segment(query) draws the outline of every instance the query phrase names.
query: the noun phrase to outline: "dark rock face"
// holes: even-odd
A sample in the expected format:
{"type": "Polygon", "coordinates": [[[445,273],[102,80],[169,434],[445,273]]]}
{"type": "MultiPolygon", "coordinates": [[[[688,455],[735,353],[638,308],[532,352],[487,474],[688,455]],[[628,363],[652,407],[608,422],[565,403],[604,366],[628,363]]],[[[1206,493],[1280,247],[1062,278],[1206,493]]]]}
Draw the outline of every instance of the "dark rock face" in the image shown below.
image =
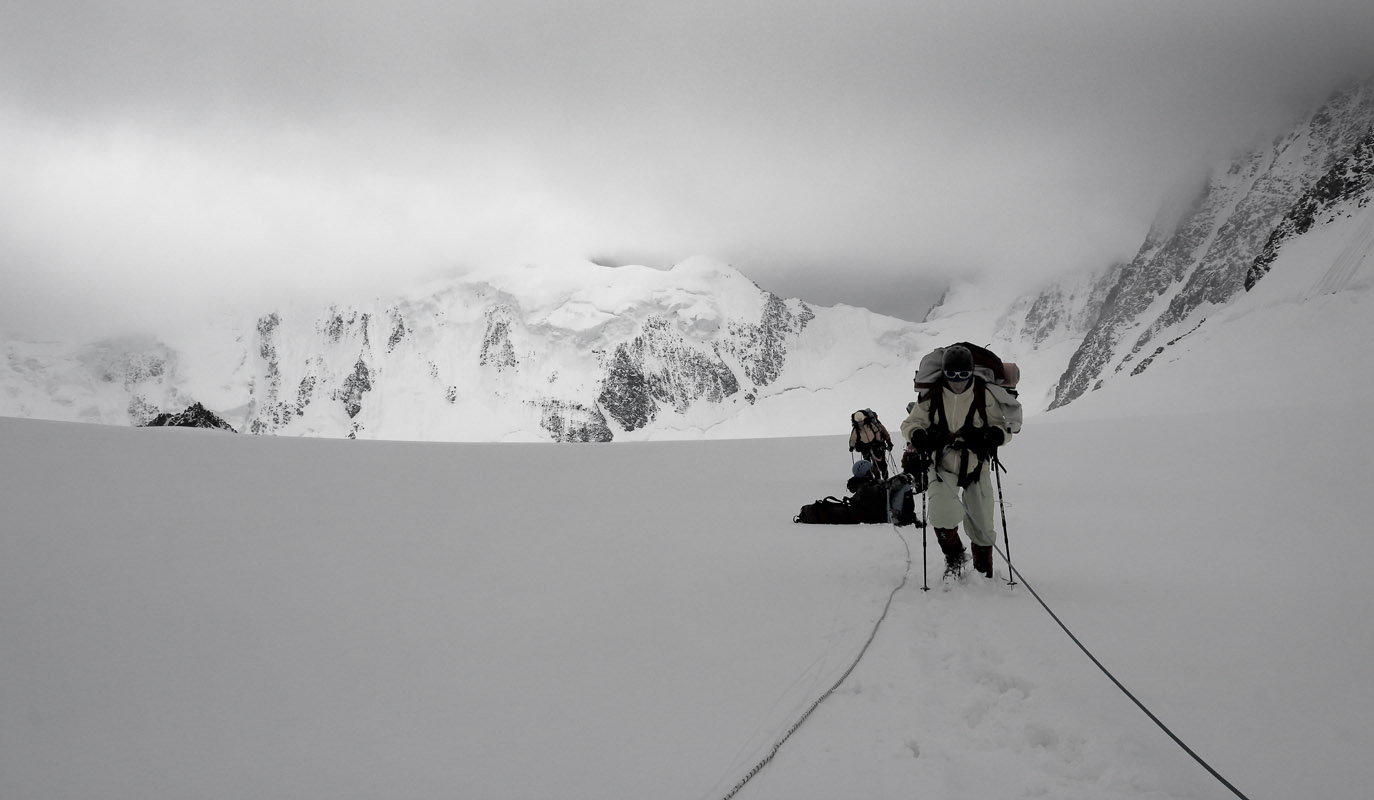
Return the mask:
{"type": "Polygon", "coordinates": [[[652,401],[643,367],[643,343],[638,341],[633,348],[623,343],[618,346],[607,367],[602,390],[598,398],[599,405],[626,430],[635,430],[643,427],[653,420],[657,412],[657,407],[652,401]]]}
{"type": "Polygon", "coordinates": [[[1236,206],[1167,310],[1143,333],[1135,348],[1136,353],[1158,333],[1185,320],[1193,311],[1207,304],[1222,304],[1254,283],[1248,277],[1258,256],[1262,257],[1276,233],[1274,222],[1291,214],[1313,191],[1333,196],[1352,187],[1346,186],[1320,187],[1337,173],[1340,164],[1350,161],[1345,154],[1358,149],[1367,138],[1372,99],[1368,91],[1356,88],[1336,95],[1311,117],[1305,131],[1310,148],[1299,171],[1279,168],[1276,162],[1295,146],[1302,130],[1281,141],[1267,167],[1236,206]],[[1315,187],[1308,189],[1314,175],[1328,170],[1315,187]]]}
{"type": "Polygon", "coordinates": [[[203,404],[195,403],[179,414],[164,413],[160,414],[147,423],[146,427],[184,427],[214,429],[238,433],[235,429],[215,414],[204,408],[203,404]]]}
{"type": "Polygon", "coordinates": [[[519,364],[511,338],[510,308],[500,306],[487,312],[487,326],[479,358],[480,365],[494,367],[498,372],[517,368],[519,364]]]}
{"type": "MultiPolygon", "coordinates": [[[[1232,163],[1224,174],[1217,174],[1179,225],[1169,230],[1153,230],[1134,260],[1123,269],[1104,302],[1101,315],[1069,362],[1049,408],[1060,407],[1099,385],[1108,371],[1121,372],[1143,351],[1153,350],[1147,364],[1163,350],[1152,345],[1162,335],[1195,320],[1208,306],[1224,304],[1264,275],[1282,241],[1309,228],[1313,219],[1335,203],[1364,191],[1369,179],[1370,124],[1374,121],[1374,86],[1361,86],[1339,93],[1291,134],[1232,163]],[[1160,311],[1152,310],[1165,295],[1171,295],[1160,311]]],[[[1137,364],[1131,374],[1137,374],[1144,368],[1137,364]]]]}
{"type": "Polygon", "coordinates": [[[800,313],[794,315],[784,300],[769,292],[759,323],[755,325],[734,323],[729,326],[730,337],[725,346],[740,361],[747,379],[757,386],[769,386],[781,373],[786,361],[788,340],[802,332],[815,315],[805,304],[800,313]]]}
{"type": "MultiPolygon", "coordinates": [[[[604,386],[596,401],[624,430],[636,430],[655,420],[661,404],[681,414],[697,401],[719,403],[741,391],[741,381],[723,357],[722,352],[734,358],[754,387],[770,385],[781,374],[786,362],[788,344],[815,316],[804,304],[800,313],[794,314],[782,299],[769,293],[758,324],[729,323],[726,337],[707,351],[693,345],[677,334],[669,317],[655,315],[646,320],[634,341],[618,345],[605,367],[604,386]]],[[[757,392],[750,392],[748,402],[753,403],[757,392]]]]}
{"type": "Polygon", "coordinates": [[[258,337],[258,354],[265,363],[264,383],[260,391],[259,410],[250,424],[251,433],[271,433],[278,427],[286,424],[297,411],[280,399],[282,378],[276,340],[281,322],[279,315],[274,312],[259,319],[256,326],[258,337]]]}
{"type": "Polygon", "coordinates": [[[410,332],[403,318],[398,309],[391,310],[391,332],[387,344],[387,353],[393,352],[398,344],[405,339],[410,332]]]}
{"type": "Polygon", "coordinates": [[[541,425],[551,436],[555,442],[612,442],[613,434],[601,410],[593,406],[589,408],[579,403],[569,403],[558,400],[546,400],[539,404],[541,408],[541,425]]]}
{"type": "MultiPolygon", "coordinates": [[[[618,345],[606,368],[602,391],[598,397],[599,405],[626,430],[635,430],[645,426],[656,417],[660,404],[681,413],[698,401],[718,403],[740,391],[739,380],[715,347],[705,351],[688,343],[675,331],[671,320],[663,316],[653,316],[646,320],[639,335],[631,343],[618,345]]],[[[780,369],[781,360],[785,357],[785,344],[765,343],[764,356],[777,361],[768,363],[768,368],[780,369]]],[[[747,353],[757,341],[746,340],[741,350],[747,353]]],[[[750,336],[762,338],[756,331],[749,331],[750,336]]],[[[764,375],[770,382],[772,377],[765,371],[764,375]]]]}
{"type": "Polygon", "coordinates": [[[330,314],[325,323],[323,329],[327,342],[337,343],[341,340],[346,324],[343,315],[335,309],[331,309],[330,314]]]}
{"type": "MultiPolygon", "coordinates": [[[[280,339],[284,336],[282,319],[275,312],[260,318],[256,324],[257,340],[256,353],[263,361],[251,388],[257,404],[248,426],[251,433],[272,434],[304,414],[313,401],[332,398],[342,403],[350,419],[361,412],[363,395],[371,389],[375,371],[369,366],[372,314],[331,306],[325,315],[314,324],[321,346],[300,366],[282,364],[280,339]],[[350,371],[341,377],[331,371],[330,352],[343,348],[347,352],[353,345],[361,350],[350,371]],[[301,376],[294,386],[285,386],[284,372],[291,367],[292,381],[301,376]]],[[[389,313],[390,324],[388,344],[392,349],[411,334],[398,308],[389,313]]],[[[355,434],[360,427],[355,423],[349,435],[355,434]]]]}
{"type": "Polygon", "coordinates": [[[316,376],[312,375],[306,375],[301,381],[298,387],[296,409],[296,416],[302,416],[306,407],[309,405],[313,398],[317,382],[316,376]]]}
{"type": "Polygon", "coordinates": [[[1119,264],[1096,279],[1086,288],[1055,284],[1043,290],[1032,299],[1019,329],[1015,334],[1018,338],[1032,342],[1037,348],[1057,334],[1082,334],[1091,329],[1100,317],[1109,291],[1115,284],[1124,265],[1119,264]]]}
{"type": "Polygon", "coordinates": [[[1214,181],[1179,228],[1172,233],[1153,231],[1135,258],[1122,269],[1106,296],[1099,317],[1070,361],[1059,383],[1051,409],[1060,406],[1088,391],[1112,359],[1119,343],[1137,327],[1139,319],[1154,302],[1187,273],[1204,251],[1213,231],[1228,210],[1229,187],[1253,179],[1260,166],[1259,160],[1252,159],[1244,164],[1234,164],[1226,176],[1214,181]]]}
{"type": "Polygon", "coordinates": [[[354,418],[361,411],[363,394],[372,389],[371,374],[369,368],[360,357],[355,365],[353,372],[344,380],[343,385],[337,394],[335,398],[343,402],[345,410],[350,418],[354,418]]]}
{"type": "Polygon", "coordinates": [[[1337,204],[1357,198],[1360,208],[1368,204],[1370,197],[1367,193],[1374,178],[1374,127],[1371,128],[1352,153],[1338,162],[1309,190],[1293,206],[1270,236],[1245,275],[1244,287],[1247,292],[1268,273],[1284,242],[1309,231],[1337,204]]]}
{"type": "Polygon", "coordinates": [[[713,348],[709,353],[693,348],[674,331],[671,321],[667,317],[655,316],[645,320],[641,336],[634,341],[642,350],[652,367],[644,372],[649,396],[656,401],[672,407],[679,412],[684,411],[697,399],[717,403],[738,391],[739,385],[734,374],[713,348]]]}

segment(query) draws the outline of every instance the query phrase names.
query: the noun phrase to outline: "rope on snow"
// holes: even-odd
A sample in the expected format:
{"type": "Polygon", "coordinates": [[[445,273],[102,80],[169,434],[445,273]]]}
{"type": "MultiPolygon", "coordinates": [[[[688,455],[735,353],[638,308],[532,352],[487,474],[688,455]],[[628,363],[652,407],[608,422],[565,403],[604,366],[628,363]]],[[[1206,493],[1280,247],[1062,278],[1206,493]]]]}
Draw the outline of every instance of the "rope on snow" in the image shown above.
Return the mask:
{"type": "Polygon", "coordinates": [[[875,639],[879,628],[887,616],[896,595],[907,583],[912,563],[910,547],[905,538],[894,524],[893,530],[902,542],[906,551],[906,569],[898,585],[892,590],[881,613],[864,644],[850,665],[831,687],[821,694],[772,747],[768,754],[737,782],[721,800],[730,800],[772,760],[787,741],[806,721],[817,708],[838,689],[856,668],[875,639]]]}
{"type": "MultiPolygon", "coordinates": [[[[1191,757],[1211,775],[1241,800],[1250,799],[1200,756],[1167,726],[1120,681],[1115,677],[1066,625],[1024,578],[1018,569],[1012,565],[1007,554],[996,543],[993,536],[993,546],[1006,562],[1013,577],[1021,582],[1040,605],[1099,670],[1156,725],[1186,753],[1191,757]]],[[[986,534],[979,523],[970,512],[956,488],[950,487],[966,514],[966,518],[973,523],[986,538],[986,534]]],[[[938,481],[949,486],[945,481],[938,481]]]]}

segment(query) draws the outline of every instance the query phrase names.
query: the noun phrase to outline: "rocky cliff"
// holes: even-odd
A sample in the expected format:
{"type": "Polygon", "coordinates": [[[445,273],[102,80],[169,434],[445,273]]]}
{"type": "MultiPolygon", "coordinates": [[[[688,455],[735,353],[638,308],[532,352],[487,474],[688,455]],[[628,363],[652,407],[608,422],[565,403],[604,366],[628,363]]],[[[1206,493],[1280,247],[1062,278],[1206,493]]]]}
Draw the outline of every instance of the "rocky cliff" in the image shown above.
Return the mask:
{"type": "Polygon", "coordinates": [[[1361,160],[1367,157],[1369,129],[1374,125],[1374,85],[1359,85],[1337,93],[1286,136],[1236,159],[1216,172],[1181,222],[1153,229],[1134,259],[1121,269],[1104,300],[1097,320],[1070,361],[1057,386],[1051,407],[1063,406],[1117,373],[1138,373],[1169,346],[1202,324],[1210,310],[1222,305],[1251,285],[1283,238],[1302,227],[1325,201],[1363,187],[1361,160]]]}

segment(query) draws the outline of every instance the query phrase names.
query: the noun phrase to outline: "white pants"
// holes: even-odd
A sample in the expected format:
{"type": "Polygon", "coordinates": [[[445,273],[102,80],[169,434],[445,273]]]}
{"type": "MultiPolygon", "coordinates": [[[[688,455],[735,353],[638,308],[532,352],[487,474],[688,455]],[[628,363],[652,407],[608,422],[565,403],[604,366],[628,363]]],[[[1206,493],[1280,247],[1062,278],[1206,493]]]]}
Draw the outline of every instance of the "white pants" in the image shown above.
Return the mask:
{"type": "Polygon", "coordinates": [[[960,490],[957,483],[957,474],[939,470],[932,466],[928,472],[929,485],[927,490],[928,524],[935,528],[954,529],[962,523],[966,534],[973,543],[985,546],[995,545],[993,479],[989,465],[982,464],[979,479],[962,491],[962,506],[960,502],[960,490]]]}

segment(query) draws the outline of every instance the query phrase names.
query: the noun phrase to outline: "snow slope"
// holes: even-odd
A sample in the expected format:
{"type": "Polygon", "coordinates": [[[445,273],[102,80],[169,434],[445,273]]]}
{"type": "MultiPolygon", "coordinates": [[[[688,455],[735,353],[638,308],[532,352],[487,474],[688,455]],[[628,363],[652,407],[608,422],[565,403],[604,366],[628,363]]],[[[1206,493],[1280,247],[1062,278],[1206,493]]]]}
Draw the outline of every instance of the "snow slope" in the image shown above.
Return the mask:
{"type": "MultiPolygon", "coordinates": [[[[792,525],[800,504],[841,490],[850,465],[842,437],[577,445],[404,443],[276,438],[0,418],[0,790],[7,798],[723,798],[856,658],[891,595],[892,606],[860,664],[737,796],[745,798],[1223,798],[1233,796],[1172,743],[1076,649],[1024,587],[977,581],[943,590],[923,591],[920,531],[792,525]]],[[[1220,317],[1165,351],[1152,368],[1035,419],[1007,449],[1006,511],[1015,566],[1083,642],[1176,733],[1251,798],[1366,798],[1374,781],[1374,697],[1365,680],[1374,650],[1374,600],[1364,579],[1374,558],[1366,508],[1374,433],[1364,401],[1374,386],[1370,265],[1347,244],[1372,222],[1367,208],[1349,214],[1286,246],[1267,278],[1220,317]]]]}

